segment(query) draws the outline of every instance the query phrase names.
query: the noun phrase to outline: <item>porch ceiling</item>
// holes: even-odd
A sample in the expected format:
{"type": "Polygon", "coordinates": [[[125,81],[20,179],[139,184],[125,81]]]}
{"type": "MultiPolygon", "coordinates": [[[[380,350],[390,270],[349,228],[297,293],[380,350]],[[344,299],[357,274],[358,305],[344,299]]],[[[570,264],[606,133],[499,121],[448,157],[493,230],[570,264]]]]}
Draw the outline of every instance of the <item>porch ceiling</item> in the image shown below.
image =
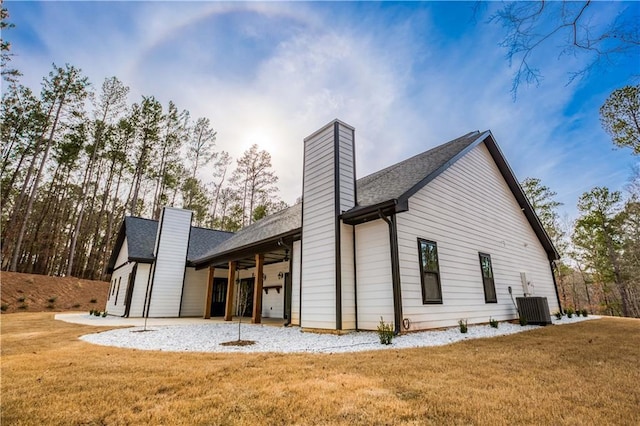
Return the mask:
{"type": "MultiPolygon", "coordinates": [[[[210,265],[218,269],[228,269],[228,261],[235,260],[237,263],[236,269],[248,269],[256,266],[255,258],[255,254],[237,259],[230,259],[222,262],[218,262],[210,265]]],[[[290,259],[291,255],[290,251],[287,252],[284,247],[263,253],[264,257],[264,265],[283,262],[286,259],[290,259]]]]}

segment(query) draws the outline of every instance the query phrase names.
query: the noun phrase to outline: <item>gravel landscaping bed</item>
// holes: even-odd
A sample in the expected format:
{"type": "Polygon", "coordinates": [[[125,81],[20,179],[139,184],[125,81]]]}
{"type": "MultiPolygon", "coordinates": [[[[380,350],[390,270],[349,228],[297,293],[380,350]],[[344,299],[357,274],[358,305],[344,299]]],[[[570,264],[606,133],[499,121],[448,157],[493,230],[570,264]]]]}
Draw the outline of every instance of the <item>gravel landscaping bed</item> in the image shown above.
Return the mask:
{"type": "MultiPolygon", "coordinates": [[[[241,340],[256,342],[239,346],[221,344],[237,340],[238,336],[238,323],[215,324],[207,324],[155,326],[144,330],[140,327],[113,330],[82,336],[81,339],[94,344],[144,350],[152,350],[186,352],[248,352],[313,353],[336,353],[435,346],[445,345],[464,340],[499,336],[517,333],[538,328],[540,326],[521,326],[517,324],[501,323],[497,329],[487,325],[469,326],[466,334],[461,334],[458,327],[442,330],[417,332],[395,337],[391,345],[381,345],[376,332],[363,331],[339,335],[304,332],[298,327],[283,327],[243,324],[241,330],[241,340]]],[[[553,325],[560,325],[600,318],[596,316],[568,318],[564,317],[560,320],[553,319],[553,325]]]]}

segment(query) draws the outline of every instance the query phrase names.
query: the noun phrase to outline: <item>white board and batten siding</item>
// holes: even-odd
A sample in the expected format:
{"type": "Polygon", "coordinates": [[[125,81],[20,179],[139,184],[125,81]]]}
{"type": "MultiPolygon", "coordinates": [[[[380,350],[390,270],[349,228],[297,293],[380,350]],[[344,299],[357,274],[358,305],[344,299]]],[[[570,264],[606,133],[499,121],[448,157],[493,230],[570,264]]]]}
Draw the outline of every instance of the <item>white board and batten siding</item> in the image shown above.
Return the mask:
{"type": "MultiPolygon", "coordinates": [[[[411,330],[455,326],[460,319],[468,319],[469,323],[487,323],[490,317],[499,320],[509,320],[518,317],[507,288],[512,287],[514,297],[522,295],[521,272],[525,273],[532,286],[532,295],[547,297],[551,313],[559,309],[547,255],[483,142],[473,149],[409,199],[409,211],[397,215],[398,238],[403,306],[403,317],[411,320],[411,330]],[[433,241],[437,244],[443,304],[423,304],[417,238],[433,241]],[[479,253],[489,254],[491,258],[498,303],[486,303],[479,260],[479,253]]],[[[360,295],[361,279],[358,271],[358,295],[360,295]]],[[[358,249],[363,246],[358,239],[358,249]]]]}
{"type": "Polygon", "coordinates": [[[114,269],[116,269],[120,267],[124,264],[128,262],[128,246],[127,237],[125,236],[115,263],[114,265],[114,269]]]}
{"type": "Polygon", "coordinates": [[[187,210],[165,207],[162,213],[158,228],[158,235],[156,241],[155,255],[156,259],[152,273],[152,281],[151,300],[149,306],[149,317],[178,317],[180,312],[180,304],[184,280],[186,259],[191,223],[192,212],[187,210]]]}
{"type": "Polygon", "coordinates": [[[356,293],[355,288],[354,245],[353,226],[341,223],[341,285],[342,307],[342,329],[347,330],[352,330],[356,328],[356,302],[355,297],[356,293]]]}
{"type": "Polygon", "coordinates": [[[143,316],[145,297],[150,278],[151,264],[141,263],[137,263],[136,273],[132,295],[129,316],[134,318],[143,316]]]}
{"type": "Polygon", "coordinates": [[[131,273],[135,264],[134,262],[122,265],[112,273],[110,291],[105,309],[110,315],[123,316],[125,312],[125,303],[126,293],[131,273]]]}
{"type": "Polygon", "coordinates": [[[352,208],[355,202],[353,148],[353,128],[337,120],[328,124],[304,140],[304,156],[302,240],[301,314],[300,325],[309,328],[336,329],[336,324],[336,242],[338,236],[336,230],[336,210],[342,211],[352,208]],[[336,186],[336,174],[339,179],[336,186]],[[336,194],[336,187],[340,193],[336,194]]]}
{"type": "Polygon", "coordinates": [[[394,315],[391,263],[391,255],[389,243],[389,231],[387,223],[382,220],[376,220],[355,226],[356,232],[355,244],[356,248],[357,307],[358,323],[358,329],[365,330],[376,330],[381,317],[388,323],[393,323],[394,315]]]}
{"type": "Polygon", "coordinates": [[[114,267],[114,271],[111,277],[111,284],[109,288],[109,293],[105,309],[110,315],[123,316],[125,312],[125,297],[129,280],[129,277],[132,272],[135,263],[129,263],[128,256],[127,238],[125,237],[115,262],[114,267]]]}
{"type": "Polygon", "coordinates": [[[184,286],[182,296],[182,300],[180,312],[180,316],[185,317],[203,317],[205,306],[208,288],[208,280],[209,272],[208,268],[197,270],[192,267],[187,267],[185,273],[184,286]]]}

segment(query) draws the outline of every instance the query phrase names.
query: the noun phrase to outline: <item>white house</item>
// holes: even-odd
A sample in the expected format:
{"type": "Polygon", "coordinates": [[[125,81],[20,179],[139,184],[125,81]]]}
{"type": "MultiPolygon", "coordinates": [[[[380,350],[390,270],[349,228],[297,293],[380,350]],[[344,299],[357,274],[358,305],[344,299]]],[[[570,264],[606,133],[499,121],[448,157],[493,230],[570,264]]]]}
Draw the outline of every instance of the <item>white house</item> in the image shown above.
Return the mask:
{"type": "Polygon", "coordinates": [[[314,329],[345,330],[375,330],[381,318],[394,324],[396,332],[453,326],[462,318],[475,323],[518,318],[512,298],[525,295],[546,297],[550,311],[561,309],[551,266],[558,255],[530,205],[490,131],[470,133],[356,181],[355,174],[354,128],[336,119],[304,140],[303,202],[265,218],[234,234],[191,227],[191,212],[166,207],[159,222],[128,217],[123,224],[109,264],[113,279],[106,310],[113,315],[163,317],[192,316],[223,316],[227,321],[239,313],[240,301],[246,301],[253,322],[260,322],[262,317],[281,318],[285,324],[314,329]]]}

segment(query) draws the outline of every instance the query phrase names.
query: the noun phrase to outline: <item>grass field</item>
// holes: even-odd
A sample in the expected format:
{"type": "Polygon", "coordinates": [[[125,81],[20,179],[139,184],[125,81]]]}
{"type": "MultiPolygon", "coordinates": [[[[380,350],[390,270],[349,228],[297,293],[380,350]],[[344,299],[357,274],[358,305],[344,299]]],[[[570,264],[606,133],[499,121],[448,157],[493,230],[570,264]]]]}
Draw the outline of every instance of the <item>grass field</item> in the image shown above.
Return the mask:
{"type": "Polygon", "coordinates": [[[167,353],[100,347],[76,339],[99,328],[57,322],[50,313],[19,313],[2,316],[1,424],[6,425],[60,424],[67,425],[138,424],[236,424],[259,425],[298,424],[491,424],[607,424],[640,425],[640,320],[608,318],[561,326],[554,326],[510,336],[468,341],[443,347],[326,355],[167,353]]]}

